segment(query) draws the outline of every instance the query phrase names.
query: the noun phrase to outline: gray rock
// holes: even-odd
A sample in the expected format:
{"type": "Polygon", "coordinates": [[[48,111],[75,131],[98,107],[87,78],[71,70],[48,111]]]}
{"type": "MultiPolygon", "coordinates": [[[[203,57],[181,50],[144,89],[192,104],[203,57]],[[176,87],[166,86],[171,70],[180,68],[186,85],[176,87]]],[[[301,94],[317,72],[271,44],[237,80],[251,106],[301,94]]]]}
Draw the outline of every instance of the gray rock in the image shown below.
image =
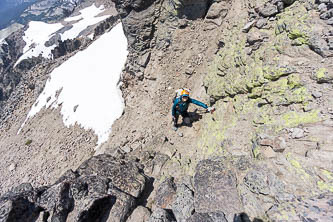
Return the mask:
{"type": "Polygon", "coordinates": [[[177,11],[178,16],[182,18],[183,17],[192,20],[199,18],[203,18],[205,15],[207,11],[208,7],[208,0],[172,0],[174,6],[177,11]]]}
{"type": "Polygon", "coordinates": [[[194,200],[193,191],[189,189],[186,185],[182,184],[178,186],[177,187],[177,192],[176,197],[173,203],[172,204],[172,210],[177,220],[177,222],[185,222],[194,212],[194,200]]]}
{"type": "Polygon", "coordinates": [[[127,222],[145,222],[149,219],[151,215],[150,211],[146,208],[142,206],[138,206],[133,212],[129,218],[128,217],[127,222]]]}
{"type": "Polygon", "coordinates": [[[318,35],[319,34],[315,34],[311,36],[309,40],[309,46],[311,50],[312,50],[323,57],[327,57],[333,54],[333,53],[329,51],[329,48],[327,42],[318,35]]]}
{"type": "Polygon", "coordinates": [[[260,8],[259,9],[259,14],[264,17],[269,17],[274,15],[278,13],[278,11],[277,6],[270,3],[266,3],[265,5],[260,8]]]}
{"type": "Polygon", "coordinates": [[[219,1],[221,2],[214,2],[210,7],[207,13],[206,18],[207,19],[215,19],[219,17],[223,18],[227,15],[230,5],[228,2],[224,1],[219,1]]]}
{"type": "Polygon", "coordinates": [[[70,211],[72,211],[74,206],[74,200],[70,192],[70,184],[65,182],[53,186],[45,191],[41,196],[38,201],[38,205],[42,207],[45,211],[49,212],[50,217],[52,221],[60,221],[65,222],[70,211]]]}
{"type": "Polygon", "coordinates": [[[318,98],[322,97],[323,93],[322,95],[322,92],[318,91],[314,91],[313,90],[312,95],[314,98],[318,98]]]}
{"type": "Polygon", "coordinates": [[[322,3],[318,5],[318,10],[322,13],[326,12],[327,10],[327,5],[324,3],[322,3]]]}
{"type": "Polygon", "coordinates": [[[320,15],[320,18],[324,20],[327,20],[333,17],[333,9],[331,9],[325,12],[320,15]]]}
{"type": "Polygon", "coordinates": [[[282,193],[284,193],[284,184],[271,172],[266,172],[263,168],[259,168],[257,169],[253,169],[248,172],[244,178],[244,183],[248,188],[251,192],[258,194],[269,195],[274,196],[278,196],[282,193]]]}
{"type": "Polygon", "coordinates": [[[256,21],[254,20],[250,22],[249,22],[242,28],[242,32],[246,32],[244,33],[250,32],[248,31],[252,28],[256,21]]]}
{"type": "Polygon", "coordinates": [[[254,32],[252,31],[248,33],[246,37],[247,37],[247,43],[250,45],[252,45],[258,42],[262,42],[263,40],[263,35],[262,37],[261,33],[257,32],[254,32]]]}
{"type": "Polygon", "coordinates": [[[331,221],[333,217],[333,213],[332,209],[333,205],[333,197],[332,193],[323,193],[311,198],[301,198],[303,197],[294,198],[287,202],[281,203],[281,205],[277,204],[266,213],[270,220],[275,221],[281,221],[282,218],[288,218],[288,221],[331,221]]]}
{"type": "Polygon", "coordinates": [[[267,23],[267,19],[265,18],[260,18],[256,23],[256,27],[259,29],[263,28],[267,23]]]}
{"type": "MultiPolygon", "coordinates": [[[[333,18],[331,18],[327,20],[326,23],[329,25],[333,25],[333,18]]],[[[330,51],[331,49],[332,51],[333,47],[330,46],[330,51]]]]}
{"type": "Polygon", "coordinates": [[[220,212],[224,212],[228,220],[232,220],[233,216],[238,213],[242,212],[242,205],[240,202],[237,189],[236,187],[237,183],[235,174],[232,169],[228,168],[232,164],[224,158],[215,160],[209,159],[200,161],[196,168],[196,172],[194,177],[195,197],[195,211],[199,213],[220,212]]]}
{"type": "Polygon", "coordinates": [[[156,207],[165,208],[171,208],[171,206],[176,196],[176,186],[173,180],[173,178],[169,177],[170,178],[166,178],[159,186],[156,193],[155,202],[156,207]]]}
{"type": "Polygon", "coordinates": [[[227,220],[222,212],[213,212],[209,213],[195,213],[185,222],[227,222],[227,220]]]}
{"type": "Polygon", "coordinates": [[[0,221],[21,221],[25,222],[38,220],[39,213],[43,210],[35,203],[38,197],[38,190],[34,190],[31,185],[25,184],[13,190],[18,191],[18,193],[14,192],[7,192],[4,196],[0,197],[0,221]]]}
{"type": "Polygon", "coordinates": [[[152,214],[148,221],[149,222],[176,222],[169,212],[164,209],[160,208],[157,208],[152,214]]]}
{"type": "Polygon", "coordinates": [[[305,133],[303,129],[297,128],[292,128],[291,130],[290,128],[291,136],[293,139],[297,139],[301,138],[305,136],[305,133]]]}
{"type": "Polygon", "coordinates": [[[86,161],[77,169],[77,173],[83,176],[96,175],[110,179],[112,181],[112,185],[125,192],[133,196],[133,197],[137,197],[141,194],[145,187],[145,178],[141,171],[140,167],[137,163],[130,161],[125,160],[117,159],[109,155],[103,154],[104,155],[94,156],[86,161]]]}
{"type": "Polygon", "coordinates": [[[283,3],[287,5],[290,5],[294,3],[296,1],[294,0],[282,0],[283,3]]]}

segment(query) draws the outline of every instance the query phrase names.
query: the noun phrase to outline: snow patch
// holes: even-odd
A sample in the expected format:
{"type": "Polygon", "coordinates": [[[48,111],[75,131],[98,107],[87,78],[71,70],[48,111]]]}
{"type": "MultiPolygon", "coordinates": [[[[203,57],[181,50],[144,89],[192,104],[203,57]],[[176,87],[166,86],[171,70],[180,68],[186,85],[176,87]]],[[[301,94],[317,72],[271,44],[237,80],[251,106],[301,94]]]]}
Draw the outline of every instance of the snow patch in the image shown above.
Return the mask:
{"type": "Polygon", "coordinates": [[[29,27],[25,32],[25,36],[24,34],[23,39],[26,43],[26,44],[23,50],[23,54],[17,61],[15,65],[15,66],[21,61],[25,59],[33,57],[33,56],[38,57],[41,53],[43,57],[47,58],[51,58],[51,50],[55,48],[55,45],[47,47],[45,46],[45,42],[49,40],[54,32],[55,32],[63,27],[60,23],[53,24],[49,24],[42,22],[36,21],[32,21],[29,23],[29,27]]]}
{"type": "Polygon", "coordinates": [[[87,28],[88,26],[93,25],[109,17],[109,15],[97,17],[95,17],[99,14],[104,11],[104,6],[100,6],[98,9],[93,3],[93,5],[80,11],[80,15],[68,18],[65,19],[66,22],[75,21],[79,21],[76,23],[74,23],[72,28],[61,35],[61,37],[63,41],[67,39],[72,39],[78,36],[80,32],[87,28]]]}
{"type": "Polygon", "coordinates": [[[68,127],[77,123],[87,130],[92,129],[98,137],[98,146],[106,141],[111,130],[111,127],[114,121],[121,116],[124,108],[124,103],[118,84],[119,78],[127,57],[127,40],[123,32],[121,23],[113,28],[110,32],[106,33],[94,42],[85,50],[79,52],[58,67],[51,73],[43,91],[38,98],[32,107],[25,121],[21,127],[20,131],[27,120],[37,114],[43,108],[56,108],[61,106],[61,113],[63,117],[64,124],[68,127]]]}
{"type": "MultiPolygon", "coordinates": [[[[46,23],[38,21],[29,21],[29,28],[25,32],[23,39],[26,43],[26,45],[23,50],[23,55],[19,58],[15,64],[15,66],[20,62],[25,59],[33,57],[37,57],[40,55],[48,59],[52,58],[51,51],[57,46],[55,44],[46,48],[45,43],[58,31],[64,27],[61,23],[51,24],[46,23]]],[[[104,6],[100,6],[98,9],[94,4],[80,11],[81,14],[77,16],[67,18],[64,20],[68,22],[73,21],[78,21],[75,23],[73,23],[71,29],[68,30],[61,34],[61,40],[73,39],[77,37],[80,33],[88,27],[92,25],[96,24],[104,20],[110,16],[108,15],[97,17],[95,17],[104,11],[104,6]]]]}

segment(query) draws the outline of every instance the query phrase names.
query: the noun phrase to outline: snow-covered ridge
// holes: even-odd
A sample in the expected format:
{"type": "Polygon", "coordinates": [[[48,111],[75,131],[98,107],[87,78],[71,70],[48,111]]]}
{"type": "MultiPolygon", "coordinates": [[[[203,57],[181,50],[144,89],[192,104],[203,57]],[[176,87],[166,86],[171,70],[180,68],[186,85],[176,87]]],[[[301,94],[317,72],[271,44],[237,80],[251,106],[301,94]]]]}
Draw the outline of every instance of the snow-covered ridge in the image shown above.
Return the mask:
{"type": "MultiPolygon", "coordinates": [[[[45,43],[57,33],[60,29],[64,27],[61,23],[51,24],[35,21],[31,21],[28,28],[25,32],[23,39],[27,43],[23,50],[23,54],[16,62],[15,66],[20,62],[25,59],[33,57],[37,57],[41,55],[45,58],[52,58],[51,50],[57,46],[55,44],[46,48],[45,43]]],[[[93,4],[89,7],[81,10],[79,16],[70,17],[65,20],[67,22],[73,22],[72,27],[68,30],[61,34],[61,40],[74,39],[84,30],[89,26],[96,24],[106,19],[109,15],[103,16],[97,16],[105,10],[103,5],[98,8],[93,4]]]]}
{"type": "Polygon", "coordinates": [[[127,57],[127,40],[123,32],[121,22],[109,32],[103,35],[83,51],[79,52],[59,66],[51,73],[43,91],[40,95],[28,114],[26,119],[21,128],[23,127],[27,120],[37,114],[43,108],[57,108],[61,106],[61,113],[63,117],[64,125],[69,126],[77,123],[86,129],[92,129],[98,137],[98,145],[106,141],[111,130],[111,126],[114,121],[122,115],[124,104],[118,84],[121,72],[127,57]]]}

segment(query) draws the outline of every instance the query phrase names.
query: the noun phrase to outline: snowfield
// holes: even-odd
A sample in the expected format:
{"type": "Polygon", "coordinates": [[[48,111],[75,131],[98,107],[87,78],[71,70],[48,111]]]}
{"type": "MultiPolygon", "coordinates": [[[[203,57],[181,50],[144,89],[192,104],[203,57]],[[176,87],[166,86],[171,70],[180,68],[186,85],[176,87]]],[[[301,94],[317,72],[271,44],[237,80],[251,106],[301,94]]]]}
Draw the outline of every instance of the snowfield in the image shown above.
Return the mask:
{"type": "MultiPolygon", "coordinates": [[[[15,64],[15,66],[25,59],[33,57],[37,57],[41,55],[45,58],[51,59],[52,57],[51,50],[55,48],[57,44],[47,47],[46,48],[45,43],[56,34],[57,31],[64,27],[61,23],[51,24],[46,23],[37,21],[31,21],[28,28],[25,32],[23,39],[26,43],[26,44],[23,50],[23,55],[19,58],[15,64]]],[[[91,6],[81,10],[80,15],[72,17],[65,19],[66,22],[73,22],[71,29],[68,30],[61,34],[61,40],[73,39],[77,37],[84,30],[89,26],[96,24],[106,19],[108,15],[104,16],[96,17],[97,16],[104,11],[104,6],[100,6],[98,9],[94,4],[91,6]]]]}
{"type": "Polygon", "coordinates": [[[104,11],[104,7],[102,6],[101,5],[98,9],[94,4],[93,7],[89,7],[84,9],[80,11],[81,14],[77,16],[71,17],[65,19],[66,22],[75,21],[79,21],[76,23],[74,23],[72,28],[61,35],[61,38],[64,42],[64,40],[74,38],[79,35],[79,33],[88,27],[88,26],[93,25],[104,20],[110,16],[106,15],[107,16],[94,17],[96,16],[104,11]]]}
{"type": "Polygon", "coordinates": [[[70,126],[77,123],[87,130],[92,129],[98,137],[98,145],[106,141],[111,130],[111,126],[114,121],[121,116],[124,108],[124,104],[119,86],[117,84],[120,78],[121,71],[125,63],[127,56],[127,40],[123,32],[121,22],[109,32],[103,35],[93,43],[85,50],[79,52],[58,67],[51,73],[43,91],[34,104],[21,128],[22,128],[27,120],[37,114],[43,108],[56,108],[61,107],[61,112],[65,126],[70,126]]]}
{"type": "Polygon", "coordinates": [[[55,48],[57,46],[55,45],[48,47],[45,46],[45,42],[49,40],[52,36],[52,34],[63,27],[64,26],[59,23],[55,24],[49,24],[42,22],[36,21],[32,21],[29,23],[29,27],[25,32],[25,36],[24,34],[23,39],[26,43],[26,44],[23,50],[23,54],[17,61],[15,65],[15,66],[20,62],[25,59],[30,58],[34,56],[38,57],[41,53],[43,57],[47,58],[51,58],[51,50],[55,48]]]}

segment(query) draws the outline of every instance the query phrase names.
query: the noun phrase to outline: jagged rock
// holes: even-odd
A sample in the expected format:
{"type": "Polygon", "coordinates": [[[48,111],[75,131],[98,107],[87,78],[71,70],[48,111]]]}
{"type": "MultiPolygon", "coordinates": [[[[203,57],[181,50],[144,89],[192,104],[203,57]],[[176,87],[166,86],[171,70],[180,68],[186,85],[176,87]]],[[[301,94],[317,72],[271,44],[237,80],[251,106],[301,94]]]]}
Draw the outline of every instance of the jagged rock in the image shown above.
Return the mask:
{"type": "Polygon", "coordinates": [[[310,198],[295,198],[291,201],[283,203],[280,205],[276,205],[269,210],[267,214],[270,220],[275,221],[282,221],[287,219],[289,221],[331,221],[333,217],[333,197],[332,193],[324,193],[317,196],[310,198]]]}
{"type": "Polygon", "coordinates": [[[269,17],[274,15],[278,13],[278,11],[277,6],[270,3],[267,3],[259,9],[259,14],[263,16],[264,17],[269,17]]]}
{"type": "Polygon", "coordinates": [[[146,208],[142,206],[138,206],[133,212],[129,218],[128,217],[127,222],[147,222],[151,215],[150,211],[146,208]]]}
{"type": "Polygon", "coordinates": [[[194,213],[186,222],[220,222],[227,222],[227,220],[222,212],[221,213],[215,212],[211,212],[213,213],[194,213]]]}
{"type": "Polygon", "coordinates": [[[173,178],[166,178],[160,185],[157,190],[155,199],[154,203],[155,202],[156,207],[165,208],[171,208],[171,204],[172,204],[176,196],[176,186],[173,180],[173,178]]]}
{"type": "Polygon", "coordinates": [[[310,49],[311,49],[323,57],[327,57],[332,55],[333,53],[333,52],[330,52],[329,49],[327,42],[318,35],[316,34],[312,35],[309,40],[309,45],[310,49]]]}
{"type": "Polygon", "coordinates": [[[199,18],[203,18],[205,15],[207,11],[208,7],[208,0],[172,0],[176,10],[177,10],[179,18],[180,17],[185,17],[185,18],[193,20],[199,18]]]}
{"type": "Polygon", "coordinates": [[[177,220],[177,222],[185,222],[194,212],[194,200],[193,191],[188,188],[185,184],[180,184],[182,185],[177,186],[177,192],[176,197],[173,203],[172,204],[172,210],[177,220]]]}
{"type": "Polygon", "coordinates": [[[285,185],[271,172],[267,172],[266,173],[264,169],[251,169],[244,178],[244,183],[252,193],[275,196],[279,196],[284,193],[284,189],[285,185]]]}
{"type": "Polygon", "coordinates": [[[206,16],[206,19],[215,19],[219,17],[223,18],[227,15],[229,7],[228,8],[229,4],[228,3],[224,1],[219,1],[221,2],[212,2],[214,3],[210,6],[206,16]]]}
{"type": "Polygon", "coordinates": [[[113,157],[109,155],[103,154],[104,155],[95,156],[81,164],[77,171],[81,176],[96,175],[110,179],[112,182],[112,184],[121,190],[135,197],[137,197],[141,194],[144,189],[145,183],[145,177],[141,174],[139,166],[137,163],[124,160],[120,160],[113,157]]]}
{"type": "Polygon", "coordinates": [[[68,39],[64,41],[58,41],[58,46],[54,48],[51,52],[53,54],[53,58],[55,58],[55,59],[65,55],[78,49],[79,49],[82,44],[82,42],[78,39],[68,39]]]}
{"type": "Polygon", "coordinates": [[[72,211],[74,206],[74,200],[70,192],[70,184],[65,182],[53,186],[45,191],[40,197],[38,201],[38,205],[48,212],[52,221],[58,221],[65,222],[70,211],[72,211]]]}
{"type": "Polygon", "coordinates": [[[170,213],[164,209],[161,208],[157,208],[152,214],[148,221],[149,222],[176,222],[170,213]]]}
{"type": "Polygon", "coordinates": [[[38,219],[39,213],[43,210],[35,203],[39,195],[40,190],[34,190],[30,184],[21,184],[21,185],[13,189],[13,192],[9,192],[0,198],[0,221],[21,221],[25,222],[34,221],[38,219]]]}
{"type": "Polygon", "coordinates": [[[324,20],[327,20],[333,17],[333,9],[331,9],[325,12],[320,15],[320,18],[324,20]]]}
{"type": "Polygon", "coordinates": [[[115,222],[125,221],[137,203],[135,198],[139,198],[145,187],[145,177],[141,174],[141,170],[136,163],[124,160],[119,160],[106,154],[93,157],[86,161],[74,172],[69,170],[51,186],[39,189],[33,189],[30,184],[24,184],[0,198],[0,205],[4,209],[0,214],[5,221],[12,221],[7,218],[14,218],[14,221],[33,221],[37,219],[40,212],[44,211],[43,215],[38,217],[44,221],[57,221],[61,222],[70,221],[75,221],[79,222],[88,221],[96,221],[107,220],[115,222]]]}
{"type": "Polygon", "coordinates": [[[229,168],[230,163],[225,159],[218,159],[214,160],[210,159],[206,159],[199,162],[196,168],[196,172],[194,177],[195,197],[195,211],[199,213],[220,212],[224,212],[228,220],[231,220],[235,214],[242,212],[242,205],[239,200],[238,192],[236,187],[237,183],[235,174],[232,169],[229,168]]]}

